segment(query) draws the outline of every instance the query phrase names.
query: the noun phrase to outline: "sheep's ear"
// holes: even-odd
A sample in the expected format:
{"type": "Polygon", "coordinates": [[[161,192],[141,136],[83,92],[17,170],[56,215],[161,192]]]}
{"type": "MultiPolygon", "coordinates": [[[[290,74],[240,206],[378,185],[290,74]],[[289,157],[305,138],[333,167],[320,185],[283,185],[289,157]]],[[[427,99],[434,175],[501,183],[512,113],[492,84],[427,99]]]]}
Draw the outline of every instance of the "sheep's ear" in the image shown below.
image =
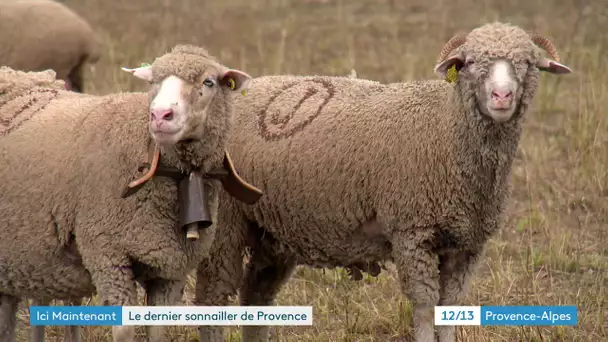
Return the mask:
{"type": "Polygon", "coordinates": [[[122,67],[121,69],[126,72],[128,72],[141,79],[150,82],[152,82],[152,67],[150,66],[142,66],[144,67],[135,68],[131,69],[122,67]]]}
{"type": "Polygon", "coordinates": [[[434,71],[434,73],[443,79],[447,78],[446,77],[447,72],[451,67],[455,65],[457,71],[461,69],[464,64],[463,58],[457,55],[456,55],[448,58],[443,61],[435,66],[434,71]]]}
{"type": "Polygon", "coordinates": [[[542,58],[538,61],[537,65],[538,69],[542,71],[549,72],[555,74],[567,74],[572,72],[572,70],[567,66],[550,59],[546,58],[542,58]]]}
{"type": "Polygon", "coordinates": [[[230,88],[231,90],[244,92],[248,89],[249,83],[252,77],[245,73],[241,71],[234,69],[227,69],[221,78],[221,84],[230,88]]]}

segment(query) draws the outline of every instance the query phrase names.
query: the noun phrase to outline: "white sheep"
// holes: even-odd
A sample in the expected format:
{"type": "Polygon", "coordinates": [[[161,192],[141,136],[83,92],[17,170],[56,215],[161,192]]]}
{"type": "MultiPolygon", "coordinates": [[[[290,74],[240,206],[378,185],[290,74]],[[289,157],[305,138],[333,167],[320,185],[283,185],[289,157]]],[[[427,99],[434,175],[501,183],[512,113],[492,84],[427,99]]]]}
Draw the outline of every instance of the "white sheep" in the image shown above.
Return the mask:
{"type": "MultiPolygon", "coordinates": [[[[252,79],[248,96],[235,101],[235,124],[229,145],[236,167],[246,178],[262,186],[265,196],[254,206],[248,207],[221,195],[217,225],[222,231],[213,244],[209,258],[197,269],[196,305],[227,305],[230,297],[239,291],[241,305],[271,305],[280,289],[297,265],[324,267],[375,264],[385,261],[395,262],[402,291],[414,305],[415,341],[434,341],[433,314],[435,305],[458,305],[466,293],[467,285],[488,241],[499,229],[508,193],[509,175],[522,130],[522,122],[536,92],[541,71],[557,74],[570,73],[570,69],[559,62],[558,54],[549,40],[508,24],[490,23],[452,39],[445,45],[435,68],[436,73],[447,80],[416,81],[386,85],[349,77],[303,76],[269,76],[252,79]],[[247,247],[252,249],[245,272],[241,266],[247,247]],[[545,49],[554,59],[542,57],[540,47],[545,49]]],[[[243,326],[243,341],[264,341],[268,339],[268,326],[243,326]]],[[[201,341],[223,341],[222,327],[199,327],[201,341]]],[[[455,341],[455,327],[439,326],[439,342],[455,341]]]]}
{"type": "MultiPolygon", "coordinates": [[[[187,274],[206,256],[214,237],[218,194],[221,185],[234,196],[251,195],[243,200],[256,201],[261,193],[254,188],[243,188],[242,180],[235,174],[225,149],[231,126],[233,96],[246,89],[249,75],[220,64],[202,48],[191,46],[178,46],[155,61],[151,66],[125,70],[151,83],[150,93],[120,93],[103,96],[86,95],[65,91],[52,70],[26,73],[3,67],[0,71],[0,175],[0,186],[0,263],[0,341],[13,341],[16,304],[22,298],[31,298],[47,304],[51,299],[72,300],[97,294],[102,305],[137,305],[136,280],[146,289],[148,305],[170,305],[179,300],[187,274]],[[200,234],[199,240],[188,239],[183,229],[200,234]],[[145,175],[138,174],[140,163],[150,161],[145,175]],[[185,195],[202,193],[209,194],[192,203],[197,198],[185,195]],[[198,221],[207,227],[198,231],[198,221]]],[[[134,326],[114,326],[113,341],[134,341],[134,326]]],[[[164,341],[163,327],[153,326],[146,330],[151,341],[164,341]]]]}

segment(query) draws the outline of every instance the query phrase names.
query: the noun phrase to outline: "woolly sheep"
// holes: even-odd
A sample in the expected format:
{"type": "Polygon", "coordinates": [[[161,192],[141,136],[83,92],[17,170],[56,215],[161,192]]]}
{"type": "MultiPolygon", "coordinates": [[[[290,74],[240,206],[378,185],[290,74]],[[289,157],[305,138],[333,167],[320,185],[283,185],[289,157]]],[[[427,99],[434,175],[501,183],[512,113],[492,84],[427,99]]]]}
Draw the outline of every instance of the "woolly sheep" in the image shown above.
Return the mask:
{"type": "Polygon", "coordinates": [[[89,24],[65,5],[54,1],[46,0],[25,0],[11,1],[1,0],[0,5],[0,59],[0,66],[7,66],[13,69],[25,71],[40,71],[48,69],[54,70],[59,78],[66,82],[66,88],[79,92],[83,92],[83,68],[86,63],[96,63],[100,57],[100,45],[89,24]]]}
{"type": "MultiPolygon", "coordinates": [[[[296,266],[333,267],[391,261],[396,265],[402,291],[414,305],[415,341],[434,341],[433,307],[437,305],[458,305],[466,293],[467,285],[490,237],[499,229],[508,192],[509,175],[522,130],[522,123],[538,87],[540,71],[563,75],[572,71],[561,63],[551,41],[508,24],[494,21],[450,40],[441,52],[434,71],[444,79],[453,66],[458,79],[452,83],[441,80],[415,81],[388,85],[347,77],[307,76],[269,76],[252,79],[248,97],[235,101],[235,123],[229,146],[240,173],[263,188],[265,195],[255,206],[246,207],[221,194],[217,226],[224,230],[211,247],[210,256],[197,270],[196,305],[227,305],[229,297],[239,292],[241,305],[272,305],[275,297],[296,266]],[[252,254],[244,271],[240,265],[247,250],[252,254]],[[540,48],[545,49],[553,58],[542,58],[540,48]]],[[[243,326],[243,341],[268,340],[268,327],[243,326]]],[[[223,336],[221,327],[199,327],[200,341],[222,341],[223,336]]],[[[455,327],[439,326],[439,342],[455,341],[455,327]]]]}
{"type": "MultiPolygon", "coordinates": [[[[187,274],[206,256],[215,233],[215,224],[200,230],[200,239],[193,241],[187,240],[181,226],[183,213],[178,204],[178,183],[169,177],[140,178],[128,185],[144,184],[139,191],[121,199],[121,191],[131,178],[138,177],[138,165],[145,160],[148,147],[156,146],[146,177],[152,170],[173,168],[187,175],[196,170],[205,175],[227,167],[225,149],[232,121],[232,95],[246,89],[250,76],[220,64],[201,47],[181,45],[156,60],[151,66],[125,70],[152,84],[149,93],[121,93],[102,96],[84,95],[63,90],[63,82],[56,80],[53,70],[26,73],[3,67],[0,71],[0,176],[0,214],[0,281],[0,341],[13,341],[16,304],[21,297],[47,302],[52,299],[73,300],[98,294],[102,305],[137,305],[135,280],[146,288],[148,305],[168,305],[178,300],[187,274]]],[[[228,167],[228,179],[203,179],[204,190],[209,196],[209,213],[211,224],[215,222],[220,181],[227,190],[234,173],[228,167]]],[[[114,341],[133,341],[134,326],[113,327],[114,341]]],[[[151,341],[164,340],[162,327],[149,327],[147,333],[151,341]]]]}

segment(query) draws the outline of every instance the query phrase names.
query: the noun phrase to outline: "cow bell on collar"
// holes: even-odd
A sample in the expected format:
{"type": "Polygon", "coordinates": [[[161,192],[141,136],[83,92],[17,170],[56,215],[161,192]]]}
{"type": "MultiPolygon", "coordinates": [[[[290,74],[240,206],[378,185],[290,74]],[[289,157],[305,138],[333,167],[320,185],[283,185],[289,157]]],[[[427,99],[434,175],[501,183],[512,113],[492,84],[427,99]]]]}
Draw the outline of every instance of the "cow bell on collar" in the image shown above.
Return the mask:
{"type": "Polygon", "coordinates": [[[208,195],[205,190],[202,173],[193,170],[188,176],[183,178],[179,184],[179,201],[180,227],[187,229],[187,238],[190,240],[195,240],[199,238],[198,230],[210,227],[212,223],[209,207],[208,195]]]}

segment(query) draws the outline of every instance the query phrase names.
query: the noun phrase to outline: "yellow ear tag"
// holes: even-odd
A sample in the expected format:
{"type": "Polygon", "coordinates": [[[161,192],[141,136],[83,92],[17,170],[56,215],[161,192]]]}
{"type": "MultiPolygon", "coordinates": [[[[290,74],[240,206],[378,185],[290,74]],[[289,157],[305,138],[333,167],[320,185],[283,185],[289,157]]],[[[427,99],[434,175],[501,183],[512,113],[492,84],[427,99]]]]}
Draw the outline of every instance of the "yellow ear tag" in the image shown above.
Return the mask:
{"type": "Polygon", "coordinates": [[[456,70],[456,66],[455,63],[452,67],[447,70],[445,80],[449,83],[453,83],[457,81],[458,79],[458,71],[456,70]]]}
{"type": "Polygon", "coordinates": [[[244,90],[241,92],[242,96],[246,96],[246,92],[247,94],[246,90],[244,90]]]}
{"type": "Polygon", "coordinates": [[[228,81],[229,87],[230,89],[234,90],[236,86],[235,82],[231,77],[228,81]]]}

